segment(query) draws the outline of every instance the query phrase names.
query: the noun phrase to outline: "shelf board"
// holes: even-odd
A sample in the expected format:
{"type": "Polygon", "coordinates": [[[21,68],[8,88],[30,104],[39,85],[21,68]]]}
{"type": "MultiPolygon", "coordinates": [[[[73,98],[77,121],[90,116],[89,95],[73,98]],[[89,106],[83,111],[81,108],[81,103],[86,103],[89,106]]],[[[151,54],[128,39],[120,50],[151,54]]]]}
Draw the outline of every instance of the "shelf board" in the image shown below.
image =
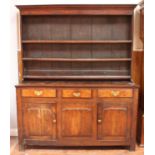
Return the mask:
{"type": "Polygon", "coordinates": [[[49,79],[103,79],[116,80],[114,79],[118,80],[116,79],[122,79],[126,80],[131,78],[131,76],[76,76],[78,75],[74,76],[34,76],[28,75],[23,77],[25,78],[23,79],[46,79],[44,80],[49,79]]]}
{"type": "Polygon", "coordinates": [[[67,75],[74,76],[78,75],[76,76],[106,76],[108,75],[113,76],[117,75],[122,76],[126,76],[130,75],[130,74],[129,70],[103,70],[99,69],[101,70],[93,69],[80,69],[82,70],[78,69],[79,70],[75,69],[67,69],[63,70],[59,69],[58,71],[58,69],[50,70],[48,68],[48,70],[30,69],[25,69],[24,71],[24,75],[46,76],[62,76],[67,75]]]}
{"type": "Polygon", "coordinates": [[[117,61],[131,61],[131,58],[99,58],[101,59],[95,58],[86,58],[88,59],[82,58],[77,58],[79,59],[71,58],[23,58],[23,61],[53,61],[60,62],[58,61],[63,62],[102,62],[117,61]]]}
{"type": "Polygon", "coordinates": [[[81,72],[117,72],[121,73],[124,72],[125,73],[129,71],[127,70],[119,70],[121,69],[115,70],[110,69],[112,70],[109,69],[109,70],[96,69],[96,67],[93,71],[93,69],[81,69],[83,70],[79,69],[62,69],[64,70],[60,69],[51,69],[53,70],[49,69],[25,69],[25,72],[30,72],[28,71],[35,73],[36,72],[40,73],[41,72],[45,73],[44,72],[50,73],[48,72],[53,72],[54,74],[58,72],[63,72],[61,71],[71,73],[72,72],[76,72],[74,73],[81,72]]]}
{"type": "Polygon", "coordinates": [[[29,44],[41,44],[39,43],[46,44],[106,44],[111,43],[109,44],[126,43],[132,43],[132,40],[23,40],[22,43],[29,44]]]}

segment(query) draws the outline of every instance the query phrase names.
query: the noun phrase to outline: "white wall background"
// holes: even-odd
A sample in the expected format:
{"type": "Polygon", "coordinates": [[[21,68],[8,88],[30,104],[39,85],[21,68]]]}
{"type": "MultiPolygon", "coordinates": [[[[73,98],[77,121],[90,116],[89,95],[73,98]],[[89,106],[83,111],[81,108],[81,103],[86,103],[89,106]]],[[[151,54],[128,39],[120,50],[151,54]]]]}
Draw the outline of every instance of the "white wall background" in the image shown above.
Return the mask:
{"type": "Polygon", "coordinates": [[[56,1],[50,0],[36,0],[38,1],[30,0],[11,0],[10,3],[10,9],[11,31],[11,37],[10,44],[11,42],[10,59],[10,74],[11,78],[10,87],[10,121],[11,135],[17,135],[17,123],[16,104],[16,100],[15,85],[18,84],[18,69],[17,56],[17,52],[19,47],[18,42],[18,29],[17,31],[18,26],[17,17],[18,11],[15,6],[17,4],[25,5],[29,4],[33,5],[34,4],[138,4],[139,0],[74,0],[74,3],[73,0],[54,0],[56,1]]]}
{"type": "Polygon", "coordinates": [[[17,123],[16,106],[16,99],[15,86],[18,82],[18,71],[17,54],[18,47],[17,30],[17,10],[14,5],[15,5],[15,0],[13,0],[9,2],[11,2],[10,11],[10,17],[11,22],[10,33],[11,37],[9,38],[11,39],[10,42],[11,46],[10,51],[10,83],[10,121],[11,135],[16,135],[17,133],[17,123]]]}

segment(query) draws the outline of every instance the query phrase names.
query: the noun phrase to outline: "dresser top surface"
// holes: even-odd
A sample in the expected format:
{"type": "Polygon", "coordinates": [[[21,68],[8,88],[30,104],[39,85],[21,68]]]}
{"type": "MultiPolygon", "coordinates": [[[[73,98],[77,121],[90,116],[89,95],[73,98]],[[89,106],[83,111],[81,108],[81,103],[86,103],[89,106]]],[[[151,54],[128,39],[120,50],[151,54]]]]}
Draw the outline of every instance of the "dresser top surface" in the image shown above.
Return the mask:
{"type": "Polygon", "coordinates": [[[137,85],[132,82],[109,82],[93,81],[84,81],[86,82],[82,81],[56,81],[50,82],[52,81],[43,82],[39,82],[36,81],[32,82],[24,82],[17,85],[15,86],[18,87],[125,87],[129,88],[138,87],[137,85]]]}

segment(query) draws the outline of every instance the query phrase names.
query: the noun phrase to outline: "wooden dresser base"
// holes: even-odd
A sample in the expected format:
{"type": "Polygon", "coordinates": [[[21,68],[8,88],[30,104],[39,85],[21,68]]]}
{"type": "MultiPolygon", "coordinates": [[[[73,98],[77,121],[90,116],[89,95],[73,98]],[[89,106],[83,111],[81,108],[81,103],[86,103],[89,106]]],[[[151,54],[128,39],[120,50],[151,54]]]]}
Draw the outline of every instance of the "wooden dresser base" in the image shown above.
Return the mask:
{"type": "Polygon", "coordinates": [[[135,150],[136,125],[138,93],[138,88],[132,84],[106,83],[86,83],[78,82],[58,83],[43,84],[22,84],[17,86],[17,97],[18,119],[18,125],[19,141],[20,149],[27,145],[46,146],[129,146],[131,150],[135,150]]]}

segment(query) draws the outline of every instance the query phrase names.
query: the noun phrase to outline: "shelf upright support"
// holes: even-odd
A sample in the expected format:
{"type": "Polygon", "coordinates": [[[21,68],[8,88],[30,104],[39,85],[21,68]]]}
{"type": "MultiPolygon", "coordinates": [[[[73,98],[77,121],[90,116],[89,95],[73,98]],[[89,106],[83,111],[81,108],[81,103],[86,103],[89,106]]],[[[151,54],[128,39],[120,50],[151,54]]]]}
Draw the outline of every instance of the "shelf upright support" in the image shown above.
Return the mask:
{"type": "Polygon", "coordinates": [[[22,24],[21,20],[22,18],[20,12],[17,12],[17,24],[18,28],[17,26],[18,40],[18,75],[19,83],[22,83],[23,79],[23,63],[22,59],[23,55],[22,48],[22,38],[21,34],[22,36],[21,30],[22,32],[22,27],[21,22],[22,24]]]}

